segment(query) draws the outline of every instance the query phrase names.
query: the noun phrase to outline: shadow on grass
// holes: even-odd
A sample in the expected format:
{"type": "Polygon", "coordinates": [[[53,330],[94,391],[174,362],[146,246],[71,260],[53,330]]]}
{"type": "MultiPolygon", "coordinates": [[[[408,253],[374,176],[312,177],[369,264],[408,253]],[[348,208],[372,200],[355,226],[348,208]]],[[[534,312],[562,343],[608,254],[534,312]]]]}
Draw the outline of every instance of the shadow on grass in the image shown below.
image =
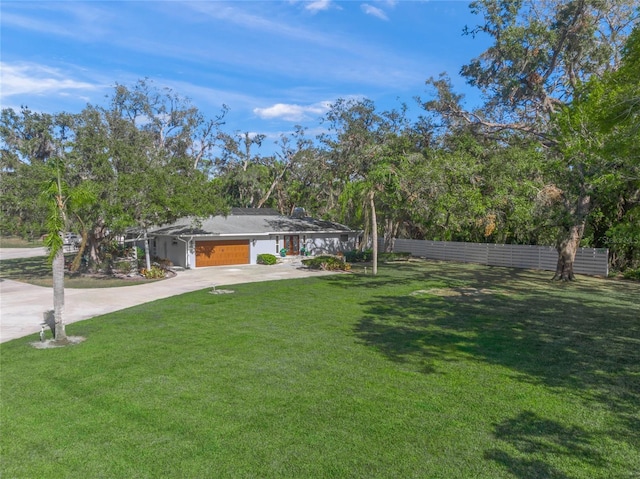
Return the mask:
{"type": "MultiPolygon", "coordinates": [[[[423,372],[437,372],[438,362],[463,360],[470,357],[509,368],[520,381],[568,389],[580,395],[584,401],[596,401],[610,409],[620,421],[611,436],[639,448],[640,419],[636,416],[640,403],[640,307],[637,300],[640,288],[634,284],[584,278],[575,283],[555,283],[545,279],[545,273],[455,264],[442,264],[437,268],[428,264],[421,280],[418,273],[409,271],[403,286],[415,282],[415,294],[388,294],[389,289],[364,302],[365,313],[356,326],[355,333],[362,342],[377,349],[393,361],[411,364],[423,372]],[[444,290],[438,284],[448,285],[449,291],[444,290]]],[[[536,447],[535,428],[540,426],[564,445],[569,454],[583,456],[578,443],[571,443],[560,427],[540,418],[522,416],[497,428],[496,435],[514,442],[524,453],[536,447]]],[[[492,451],[493,459],[520,471],[518,477],[566,477],[548,468],[546,472],[531,476],[530,471],[544,466],[537,463],[511,459],[499,451],[492,451]]],[[[400,284],[395,272],[386,277],[387,285],[400,284]]],[[[580,437],[579,431],[569,432],[580,437]]]]}
{"type": "Polygon", "coordinates": [[[497,426],[494,433],[496,439],[506,442],[518,451],[518,455],[513,455],[496,448],[485,453],[485,458],[500,463],[516,477],[524,479],[539,478],[555,478],[562,479],[570,477],[540,459],[533,460],[528,458],[526,454],[535,454],[539,457],[569,457],[601,468],[606,466],[606,462],[601,453],[592,445],[596,438],[581,428],[575,426],[567,427],[555,421],[545,419],[530,411],[526,411],[513,418],[505,421],[497,426]]]}
{"type": "MultiPolygon", "coordinates": [[[[432,260],[419,260],[417,261],[392,263],[379,265],[380,275],[372,276],[370,264],[365,274],[363,263],[357,263],[353,268],[353,274],[327,277],[326,281],[336,285],[366,288],[378,288],[383,286],[392,285],[410,284],[416,281],[440,281],[447,284],[465,284],[469,281],[478,282],[510,281],[528,279],[540,282],[541,276],[548,274],[535,271],[471,264],[447,262],[432,260]],[[448,270],[454,273],[449,275],[448,270]]],[[[551,279],[553,273],[549,272],[547,277],[551,279]]]]}
{"type": "Polygon", "coordinates": [[[324,278],[325,281],[336,286],[355,288],[360,288],[373,289],[391,285],[407,284],[425,279],[428,273],[411,263],[402,263],[391,266],[385,265],[380,265],[380,270],[384,270],[385,274],[374,276],[371,272],[371,268],[369,264],[357,263],[350,274],[328,276],[324,278]],[[364,268],[366,264],[366,273],[364,268]]]}
{"type": "Polygon", "coordinates": [[[51,276],[51,267],[48,263],[46,257],[42,256],[37,257],[8,259],[0,261],[0,277],[7,279],[18,280],[27,278],[32,279],[41,279],[51,276]]]}

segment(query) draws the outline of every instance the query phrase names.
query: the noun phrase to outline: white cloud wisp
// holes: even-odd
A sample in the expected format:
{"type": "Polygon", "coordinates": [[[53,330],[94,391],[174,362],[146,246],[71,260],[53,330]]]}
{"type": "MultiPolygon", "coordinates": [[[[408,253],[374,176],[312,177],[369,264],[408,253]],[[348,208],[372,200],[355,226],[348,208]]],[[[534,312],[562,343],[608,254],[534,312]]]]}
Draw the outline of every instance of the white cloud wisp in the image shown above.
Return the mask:
{"type": "Polygon", "coordinates": [[[17,63],[11,64],[4,62],[0,62],[1,80],[2,87],[1,92],[2,99],[12,96],[19,95],[65,94],[71,91],[93,91],[99,89],[100,86],[85,82],[79,81],[65,77],[61,71],[57,69],[37,64],[29,63],[17,63]]]}
{"type": "Polygon", "coordinates": [[[361,8],[365,14],[373,16],[378,18],[382,20],[388,21],[389,19],[384,11],[381,9],[365,3],[366,4],[361,4],[361,8]]]}
{"type": "Polygon", "coordinates": [[[279,119],[287,121],[301,121],[310,119],[310,117],[317,117],[323,115],[329,108],[330,102],[321,102],[306,106],[293,104],[278,103],[266,108],[254,108],[252,112],[262,119],[279,119]]]}

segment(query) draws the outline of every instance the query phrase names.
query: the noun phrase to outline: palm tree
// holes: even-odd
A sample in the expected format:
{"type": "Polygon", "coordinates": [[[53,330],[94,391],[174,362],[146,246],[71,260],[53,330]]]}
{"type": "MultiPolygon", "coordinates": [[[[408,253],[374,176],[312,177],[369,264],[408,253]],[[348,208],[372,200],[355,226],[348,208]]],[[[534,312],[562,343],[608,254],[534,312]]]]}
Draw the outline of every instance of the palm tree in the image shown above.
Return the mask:
{"type": "Polygon", "coordinates": [[[54,325],[54,336],[55,342],[64,344],[68,341],[63,317],[64,305],[64,271],[65,267],[64,252],[64,235],[68,228],[68,212],[72,205],[80,206],[94,200],[92,193],[82,185],[71,190],[64,180],[64,163],[60,157],[54,157],[49,160],[49,165],[52,170],[52,178],[44,193],[44,198],[49,209],[49,215],[47,221],[47,233],[45,244],[50,252],[48,258],[52,266],[53,284],[54,325]]]}
{"type": "Polygon", "coordinates": [[[49,163],[53,170],[53,177],[45,192],[45,198],[50,211],[47,220],[47,228],[48,232],[45,243],[49,251],[49,260],[52,266],[53,279],[54,329],[54,338],[56,342],[67,342],[67,337],[63,320],[64,300],[64,261],[63,240],[67,225],[67,203],[68,199],[66,186],[62,178],[64,164],[60,158],[52,158],[49,163]]]}

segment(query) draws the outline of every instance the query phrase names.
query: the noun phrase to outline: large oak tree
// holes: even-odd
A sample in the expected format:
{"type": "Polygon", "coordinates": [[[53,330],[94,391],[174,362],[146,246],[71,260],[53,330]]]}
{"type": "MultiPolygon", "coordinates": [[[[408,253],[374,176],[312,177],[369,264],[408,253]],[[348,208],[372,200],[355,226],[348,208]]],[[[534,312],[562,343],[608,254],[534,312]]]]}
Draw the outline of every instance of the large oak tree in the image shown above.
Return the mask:
{"type": "Polygon", "coordinates": [[[559,140],[553,127],[553,118],[577,97],[581,85],[593,78],[598,78],[618,68],[622,54],[622,47],[632,26],[637,19],[637,4],[632,0],[614,0],[606,2],[599,0],[479,0],[471,4],[472,10],[483,18],[480,24],[465,30],[470,35],[488,35],[494,43],[487,50],[461,69],[470,84],[479,88],[485,100],[483,108],[473,111],[464,110],[460,97],[452,92],[450,82],[446,76],[428,81],[436,90],[436,99],[424,103],[424,108],[437,112],[445,117],[449,125],[474,124],[485,134],[494,135],[509,130],[527,134],[539,140],[541,145],[549,150],[548,173],[552,183],[550,191],[565,191],[558,241],[558,261],[556,275],[557,279],[573,279],[573,259],[583,235],[587,220],[593,211],[595,183],[604,170],[592,167],[595,163],[583,164],[584,157],[579,155],[567,156],[568,151],[558,147],[559,140]]]}

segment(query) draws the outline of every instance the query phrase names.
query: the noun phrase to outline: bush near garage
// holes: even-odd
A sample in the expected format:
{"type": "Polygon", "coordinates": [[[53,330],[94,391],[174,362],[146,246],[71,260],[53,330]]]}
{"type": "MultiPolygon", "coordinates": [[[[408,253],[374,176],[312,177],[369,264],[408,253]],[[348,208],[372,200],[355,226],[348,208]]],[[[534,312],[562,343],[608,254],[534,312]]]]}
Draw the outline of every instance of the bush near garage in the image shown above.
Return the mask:
{"type": "Polygon", "coordinates": [[[258,264],[271,265],[276,264],[277,260],[276,256],[272,254],[259,254],[257,257],[257,262],[258,264]]]}

